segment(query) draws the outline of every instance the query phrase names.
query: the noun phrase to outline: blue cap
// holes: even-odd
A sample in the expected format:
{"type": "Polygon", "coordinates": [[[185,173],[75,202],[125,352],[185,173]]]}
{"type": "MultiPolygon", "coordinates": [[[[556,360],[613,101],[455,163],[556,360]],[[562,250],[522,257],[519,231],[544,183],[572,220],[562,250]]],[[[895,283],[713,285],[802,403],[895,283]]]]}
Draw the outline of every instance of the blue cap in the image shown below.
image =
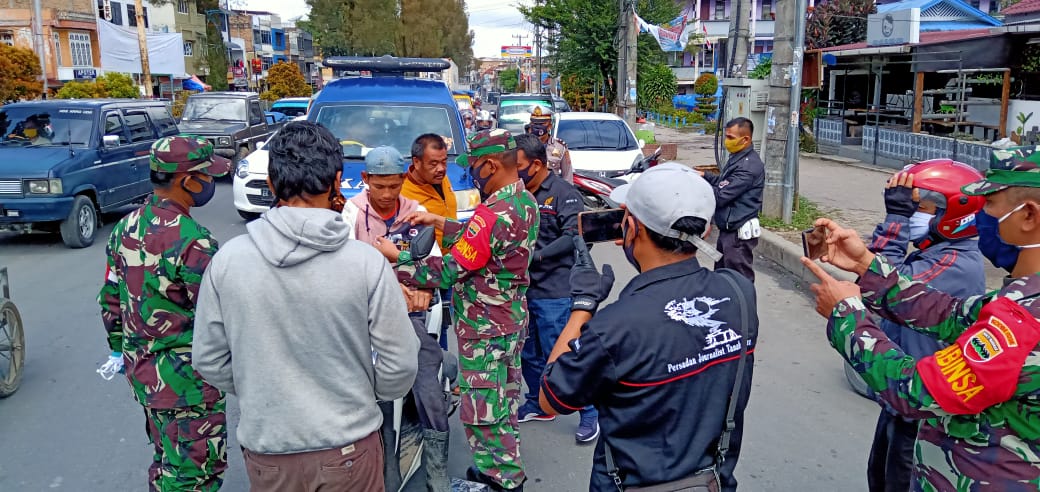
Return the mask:
{"type": "Polygon", "coordinates": [[[405,174],[407,165],[405,160],[401,154],[396,148],[388,146],[382,146],[371,150],[365,155],[366,172],[371,175],[390,175],[405,174]]]}

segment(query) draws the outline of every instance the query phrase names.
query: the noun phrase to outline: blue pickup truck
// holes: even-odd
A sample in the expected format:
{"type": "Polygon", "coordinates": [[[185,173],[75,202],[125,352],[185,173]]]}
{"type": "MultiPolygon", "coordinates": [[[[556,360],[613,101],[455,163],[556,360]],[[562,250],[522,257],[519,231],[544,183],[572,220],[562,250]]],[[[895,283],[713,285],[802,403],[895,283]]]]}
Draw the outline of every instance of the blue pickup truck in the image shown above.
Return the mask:
{"type": "Polygon", "coordinates": [[[100,99],[96,100],[52,100],[8,104],[0,108],[0,188],[0,231],[30,232],[34,230],[60,233],[65,244],[75,249],[91,245],[99,225],[99,214],[145,200],[152,192],[148,159],[150,147],[159,138],[179,133],[177,124],[162,101],[100,99]]]}

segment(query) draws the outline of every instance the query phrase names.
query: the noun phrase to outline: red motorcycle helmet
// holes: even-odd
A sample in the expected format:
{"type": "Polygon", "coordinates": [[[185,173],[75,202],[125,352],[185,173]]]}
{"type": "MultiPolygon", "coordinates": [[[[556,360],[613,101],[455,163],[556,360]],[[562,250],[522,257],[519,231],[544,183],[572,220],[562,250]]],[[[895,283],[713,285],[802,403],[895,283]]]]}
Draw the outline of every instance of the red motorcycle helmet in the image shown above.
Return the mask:
{"type": "Polygon", "coordinates": [[[934,192],[942,195],[945,199],[944,211],[932,226],[932,232],[948,240],[968,238],[976,236],[975,216],[983,207],[985,200],[983,196],[967,196],[961,190],[962,186],[983,179],[983,175],[977,170],[966,164],[948,159],[934,159],[920,162],[905,168],[905,172],[913,175],[913,186],[920,189],[923,200],[926,191],[934,192]]]}

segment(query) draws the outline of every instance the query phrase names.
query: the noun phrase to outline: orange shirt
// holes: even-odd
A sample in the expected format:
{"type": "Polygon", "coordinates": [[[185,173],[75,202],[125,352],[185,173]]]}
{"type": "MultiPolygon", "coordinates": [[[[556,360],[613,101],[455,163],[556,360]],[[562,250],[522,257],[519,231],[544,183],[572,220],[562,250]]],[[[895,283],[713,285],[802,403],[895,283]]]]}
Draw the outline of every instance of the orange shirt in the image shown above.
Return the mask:
{"type": "MultiPolygon", "coordinates": [[[[452,219],[457,219],[457,201],[447,175],[442,182],[443,199],[432,185],[417,183],[409,172],[406,177],[401,194],[405,197],[417,201],[431,213],[452,219]]],[[[441,244],[443,231],[437,229],[436,234],[437,243],[441,244]]],[[[448,252],[447,248],[442,247],[442,252],[448,252]]]]}

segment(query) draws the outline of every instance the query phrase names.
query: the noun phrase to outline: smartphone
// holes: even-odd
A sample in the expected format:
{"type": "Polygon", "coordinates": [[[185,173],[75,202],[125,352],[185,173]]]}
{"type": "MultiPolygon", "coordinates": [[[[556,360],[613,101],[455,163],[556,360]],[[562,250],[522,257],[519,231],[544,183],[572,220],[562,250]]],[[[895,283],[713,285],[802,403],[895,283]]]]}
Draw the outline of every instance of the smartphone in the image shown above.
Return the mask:
{"type": "Polygon", "coordinates": [[[804,256],[812,260],[816,260],[826,255],[827,249],[826,240],[828,236],[828,231],[826,227],[815,227],[802,232],[802,239],[804,256]]]}
{"type": "Polygon", "coordinates": [[[578,232],[587,243],[604,242],[617,240],[622,238],[622,232],[621,223],[625,213],[622,208],[597,211],[589,211],[578,213],[578,232]]]}

